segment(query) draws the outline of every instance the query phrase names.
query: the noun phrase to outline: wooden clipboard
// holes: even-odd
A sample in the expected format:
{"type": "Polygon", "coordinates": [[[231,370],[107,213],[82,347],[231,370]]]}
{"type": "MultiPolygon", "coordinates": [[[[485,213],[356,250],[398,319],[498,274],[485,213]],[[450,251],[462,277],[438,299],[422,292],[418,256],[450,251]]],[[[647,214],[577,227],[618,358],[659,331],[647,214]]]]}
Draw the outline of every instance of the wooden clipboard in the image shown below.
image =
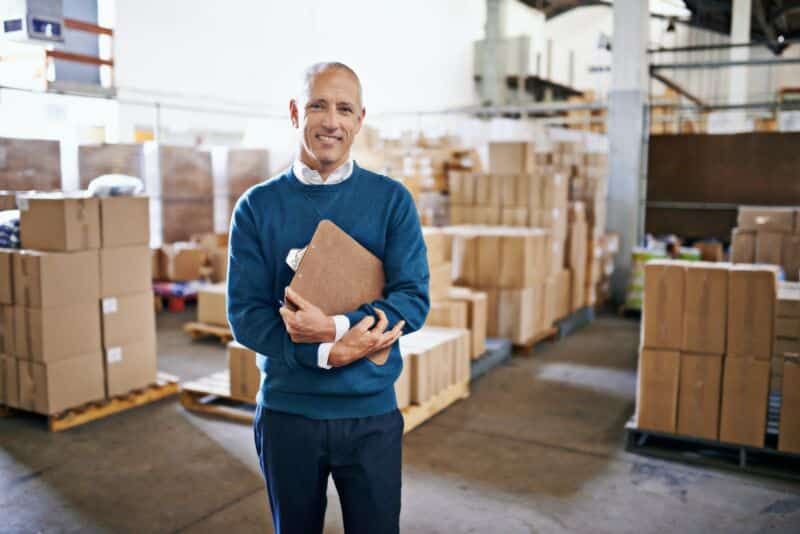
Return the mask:
{"type": "MultiPolygon", "coordinates": [[[[320,308],[327,315],[343,314],[356,309],[363,304],[382,298],[385,280],[382,262],[367,249],[329,220],[321,220],[297,268],[290,285],[298,294],[320,308]]],[[[374,363],[381,365],[387,361],[391,347],[367,356],[374,363]]]]}

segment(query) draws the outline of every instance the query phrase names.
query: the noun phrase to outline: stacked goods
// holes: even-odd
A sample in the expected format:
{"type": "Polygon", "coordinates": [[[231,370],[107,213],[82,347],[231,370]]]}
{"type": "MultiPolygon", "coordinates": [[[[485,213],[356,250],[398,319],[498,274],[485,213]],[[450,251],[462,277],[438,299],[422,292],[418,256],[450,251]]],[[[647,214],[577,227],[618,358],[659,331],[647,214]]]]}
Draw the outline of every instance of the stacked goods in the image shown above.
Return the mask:
{"type": "Polygon", "coordinates": [[[229,370],[230,392],[230,397],[247,402],[254,402],[259,391],[260,387],[260,371],[257,366],[256,361],[257,357],[256,353],[247,348],[235,341],[228,342],[227,350],[229,370]]]}
{"type": "Polygon", "coordinates": [[[198,322],[209,325],[228,327],[226,300],[226,284],[224,283],[203,285],[197,292],[197,318],[198,322]]]}
{"type": "Polygon", "coordinates": [[[588,257],[587,252],[588,242],[587,235],[588,229],[585,217],[585,208],[583,202],[571,202],[568,211],[568,228],[565,249],[565,264],[571,272],[570,311],[574,311],[586,305],[586,289],[587,282],[586,278],[588,257]]]}
{"type": "Polygon", "coordinates": [[[204,234],[196,235],[191,237],[191,242],[195,244],[206,253],[205,269],[205,273],[201,272],[205,277],[209,278],[212,283],[224,282],[227,278],[228,250],[228,234],[224,233],[218,233],[216,234],[204,234]]]}
{"type": "Polygon", "coordinates": [[[534,201],[538,204],[539,179],[534,174],[489,174],[453,171],[449,175],[450,222],[455,225],[466,224],[475,224],[517,226],[536,226],[536,221],[531,219],[534,201]]]}
{"type": "Polygon", "coordinates": [[[210,152],[187,147],[157,145],[155,150],[159,182],[158,190],[161,196],[162,235],[164,243],[170,243],[187,240],[191,235],[213,231],[214,214],[212,165],[210,152]]]}
{"type": "Polygon", "coordinates": [[[646,264],[642,335],[637,398],[637,424],[641,428],[762,447],[766,428],[767,394],[775,302],[776,270],[769,267],[732,266],[724,263],[655,260],[646,264]]]}
{"type": "Polygon", "coordinates": [[[59,141],[26,139],[0,138],[0,190],[23,191],[30,190],[53,191],[61,189],[61,174],[60,145],[59,141]]]}
{"type": "Polygon", "coordinates": [[[269,154],[267,150],[261,149],[237,149],[227,149],[226,168],[227,192],[228,197],[227,201],[228,205],[227,213],[224,221],[227,228],[234,207],[239,198],[251,187],[269,178],[269,154]]]}
{"type": "Polygon", "coordinates": [[[783,268],[787,280],[797,281],[800,274],[800,226],[798,214],[800,207],[761,207],[739,206],[737,227],[732,231],[731,246],[731,261],[735,263],[753,263],[779,265],[783,268]]]}
{"type": "MultiPolygon", "coordinates": [[[[453,280],[459,285],[487,292],[487,327],[489,336],[510,338],[515,344],[525,345],[552,325],[556,303],[551,307],[546,305],[546,288],[550,271],[550,234],[544,229],[481,226],[456,226],[443,229],[452,237],[453,280]]],[[[555,295],[564,281],[564,276],[553,278],[558,284],[551,293],[555,295]]]]}
{"type": "Polygon", "coordinates": [[[772,359],[771,393],[781,393],[781,405],[778,448],[782,451],[796,453],[800,453],[800,396],[800,339],[800,283],[782,282],[779,286],[775,326],[776,336],[775,347],[772,359]]]}
{"type": "Polygon", "coordinates": [[[471,335],[471,341],[470,346],[472,359],[477,359],[485,353],[486,348],[488,300],[485,292],[477,291],[463,287],[451,287],[448,297],[449,301],[463,302],[466,306],[466,323],[471,335]]]}
{"type": "Polygon", "coordinates": [[[80,182],[80,187],[84,189],[88,188],[90,182],[97,177],[108,174],[119,174],[141,178],[144,177],[144,154],[143,145],[139,144],[103,144],[78,146],[78,155],[80,182]]]}
{"type": "Polygon", "coordinates": [[[198,280],[207,272],[206,266],[209,259],[207,250],[196,243],[190,242],[175,242],[177,243],[166,244],[151,252],[151,259],[153,267],[153,279],[156,280],[176,282],[198,280]]]}
{"type": "Polygon", "coordinates": [[[450,387],[468,382],[470,377],[470,333],[462,329],[440,328],[427,326],[418,331],[400,338],[400,349],[403,360],[403,370],[395,385],[398,408],[402,409],[411,404],[423,404],[450,387]]]}

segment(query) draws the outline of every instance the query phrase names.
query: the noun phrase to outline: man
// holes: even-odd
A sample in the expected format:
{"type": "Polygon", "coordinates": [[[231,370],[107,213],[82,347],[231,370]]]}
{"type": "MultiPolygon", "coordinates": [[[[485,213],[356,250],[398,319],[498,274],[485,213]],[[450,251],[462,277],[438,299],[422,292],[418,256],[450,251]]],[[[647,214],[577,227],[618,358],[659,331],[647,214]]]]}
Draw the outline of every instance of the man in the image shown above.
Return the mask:
{"type": "Polygon", "coordinates": [[[257,362],[263,374],[254,423],[256,447],[267,487],[276,533],[318,533],[323,531],[328,475],[332,476],[341,500],[345,529],[348,534],[399,532],[403,419],[396,406],[394,383],[403,367],[397,339],[422,327],[429,308],[426,250],[416,209],[410,194],[400,183],[361,168],[350,158],[350,148],[365,118],[360,81],[351,68],[339,63],[320,63],[307,69],[301,94],[289,104],[291,123],[299,132],[299,154],[289,170],[249,190],[237,203],[231,224],[228,284],[228,316],[235,339],[258,353],[257,362]],[[328,317],[304,296],[287,289],[294,273],[285,261],[290,250],[305,247],[322,219],[329,219],[382,260],[385,273],[384,297],[341,316],[328,317]],[[387,363],[378,366],[365,356],[391,346],[387,363]],[[292,302],[294,311],[282,304],[292,302]]]}

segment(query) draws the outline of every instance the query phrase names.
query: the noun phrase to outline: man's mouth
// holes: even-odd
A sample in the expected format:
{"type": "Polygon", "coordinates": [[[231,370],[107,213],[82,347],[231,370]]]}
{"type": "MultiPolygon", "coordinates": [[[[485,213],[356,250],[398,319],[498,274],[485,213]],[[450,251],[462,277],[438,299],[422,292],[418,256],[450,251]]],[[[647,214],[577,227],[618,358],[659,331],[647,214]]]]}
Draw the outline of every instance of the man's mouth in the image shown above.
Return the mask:
{"type": "Polygon", "coordinates": [[[341,137],[337,136],[327,135],[321,134],[317,134],[316,137],[318,139],[325,142],[337,142],[342,140],[341,137]]]}

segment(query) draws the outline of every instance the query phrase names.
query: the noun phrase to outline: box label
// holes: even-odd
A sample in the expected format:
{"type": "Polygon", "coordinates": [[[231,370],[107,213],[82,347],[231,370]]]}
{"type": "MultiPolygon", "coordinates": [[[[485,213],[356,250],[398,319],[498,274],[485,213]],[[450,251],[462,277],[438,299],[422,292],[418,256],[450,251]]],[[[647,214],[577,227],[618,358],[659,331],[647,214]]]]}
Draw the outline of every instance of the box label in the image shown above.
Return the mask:
{"type": "Polygon", "coordinates": [[[104,315],[112,314],[117,313],[118,309],[118,302],[116,298],[106,298],[102,300],[102,310],[104,315]]]}
{"type": "Polygon", "coordinates": [[[18,196],[17,199],[17,206],[20,211],[28,211],[29,209],[29,203],[27,198],[22,196],[18,196]]]}
{"type": "Polygon", "coordinates": [[[122,352],[122,347],[114,347],[109,349],[108,349],[106,357],[107,363],[111,364],[121,362],[123,357],[122,352]]]}

